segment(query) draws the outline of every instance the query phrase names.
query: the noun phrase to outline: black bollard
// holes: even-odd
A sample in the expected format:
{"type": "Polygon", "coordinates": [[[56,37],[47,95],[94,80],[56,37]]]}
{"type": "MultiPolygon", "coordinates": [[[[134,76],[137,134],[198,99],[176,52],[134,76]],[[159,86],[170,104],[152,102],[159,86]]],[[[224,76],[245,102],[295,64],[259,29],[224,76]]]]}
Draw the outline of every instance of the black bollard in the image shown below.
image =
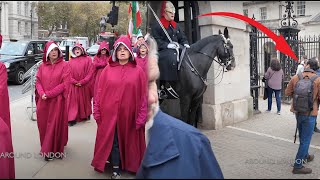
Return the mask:
{"type": "Polygon", "coordinates": [[[66,58],[65,56],[66,61],[69,61],[69,46],[68,45],[66,47],[65,54],[66,58]]]}

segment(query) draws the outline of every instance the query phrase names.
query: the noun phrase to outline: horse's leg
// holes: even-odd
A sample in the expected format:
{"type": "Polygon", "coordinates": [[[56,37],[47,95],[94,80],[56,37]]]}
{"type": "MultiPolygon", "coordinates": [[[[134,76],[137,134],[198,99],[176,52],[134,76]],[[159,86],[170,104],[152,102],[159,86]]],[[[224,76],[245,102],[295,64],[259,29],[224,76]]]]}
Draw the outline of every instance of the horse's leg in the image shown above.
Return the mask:
{"type": "Polygon", "coordinates": [[[190,106],[191,100],[189,97],[181,97],[180,100],[180,104],[181,120],[182,120],[187,123],[190,124],[189,119],[190,106]]]}
{"type": "Polygon", "coordinates": [[[197,128],[198,119],[198,115],[196,115],[200,112],[198,111],[201,110],[202,100],[202,96],[200,99],[196,100],[195,99],[192,103],[190,112],[189,117],[190,124],[197,128]]]}
{"type": "Polygon", "coordinates": [[[197,124],[198,123],[202,123],[202,108],[203,100],[203,96],[201,96],[201,100],[198,108],[196,112],[196,120],[195,118],[196,122],[196,126],[197,124]]]}

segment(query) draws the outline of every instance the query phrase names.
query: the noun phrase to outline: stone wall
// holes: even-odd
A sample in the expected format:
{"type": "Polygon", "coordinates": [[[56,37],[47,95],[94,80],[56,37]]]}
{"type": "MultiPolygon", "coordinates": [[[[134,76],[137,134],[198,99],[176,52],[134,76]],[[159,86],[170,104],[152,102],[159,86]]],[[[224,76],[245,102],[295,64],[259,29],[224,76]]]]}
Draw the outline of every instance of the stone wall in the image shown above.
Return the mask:
{"type": "MultiPolygon", "coordinates": [[[[249,43],[249,34],[246,29],[246,24],[240,20],[232,18],[217,16],[212,16],[206,17],[199,18],[199,23],[201,34],[201,39],[211,35],[218,33],[219,29],[223,32],[224,27],[228,27],[231,41],[234,47],[233,49],[236,62],[236,69],[224,73],[222,78],[222,68],[217,63],[213,63],[208,74],[208,79],[209,85],[204,95],[203,110],[203,122],[199,126],[206,129],[218,129],[239,122],[246,120],[252,116],[253,109],[252,102],[252,98],[250,95],[250,78],[249,43]]],[[[242,2],[202,1],[198,1],[200,12],[202,14],[212,12],[232,12],[240,14],[243,14],[242,2]]]]}

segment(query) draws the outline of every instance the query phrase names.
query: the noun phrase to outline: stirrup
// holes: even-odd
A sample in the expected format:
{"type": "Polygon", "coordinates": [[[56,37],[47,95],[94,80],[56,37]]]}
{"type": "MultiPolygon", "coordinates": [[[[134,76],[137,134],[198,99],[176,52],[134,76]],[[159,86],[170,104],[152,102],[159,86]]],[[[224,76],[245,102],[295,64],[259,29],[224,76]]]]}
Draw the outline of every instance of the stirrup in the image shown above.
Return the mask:
{"type": "Polygon", "coordinates": [[[179,99],[179,96],[174,89],[170,86],[171,87],[167,88],[167,90],[174,98],[179,99]]]}
{"type": "Polygon", "coordinates": [[[159,99],[167,99],[168,95],[166,94],[165,90],[158,90],[158,95],[159,99]]]}

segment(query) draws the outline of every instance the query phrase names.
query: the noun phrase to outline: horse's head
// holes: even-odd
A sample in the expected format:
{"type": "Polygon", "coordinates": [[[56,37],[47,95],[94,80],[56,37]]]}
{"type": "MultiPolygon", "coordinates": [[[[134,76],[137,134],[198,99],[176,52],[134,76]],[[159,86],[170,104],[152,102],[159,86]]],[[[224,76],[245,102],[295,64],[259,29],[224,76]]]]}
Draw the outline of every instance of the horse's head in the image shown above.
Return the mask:
{"type": "Polygon", "coordinates": [[[224,33],[223,35],[219,29],[219,34],[221,37],[221,46],[219,46],[217,53],[217,55],[222,64],[227,68],[225,69],[229,70],[233,69],[235,66],[235,60],[233,52],[233,46],[231,42],[227,27],[224,29],[224,33]]]}

